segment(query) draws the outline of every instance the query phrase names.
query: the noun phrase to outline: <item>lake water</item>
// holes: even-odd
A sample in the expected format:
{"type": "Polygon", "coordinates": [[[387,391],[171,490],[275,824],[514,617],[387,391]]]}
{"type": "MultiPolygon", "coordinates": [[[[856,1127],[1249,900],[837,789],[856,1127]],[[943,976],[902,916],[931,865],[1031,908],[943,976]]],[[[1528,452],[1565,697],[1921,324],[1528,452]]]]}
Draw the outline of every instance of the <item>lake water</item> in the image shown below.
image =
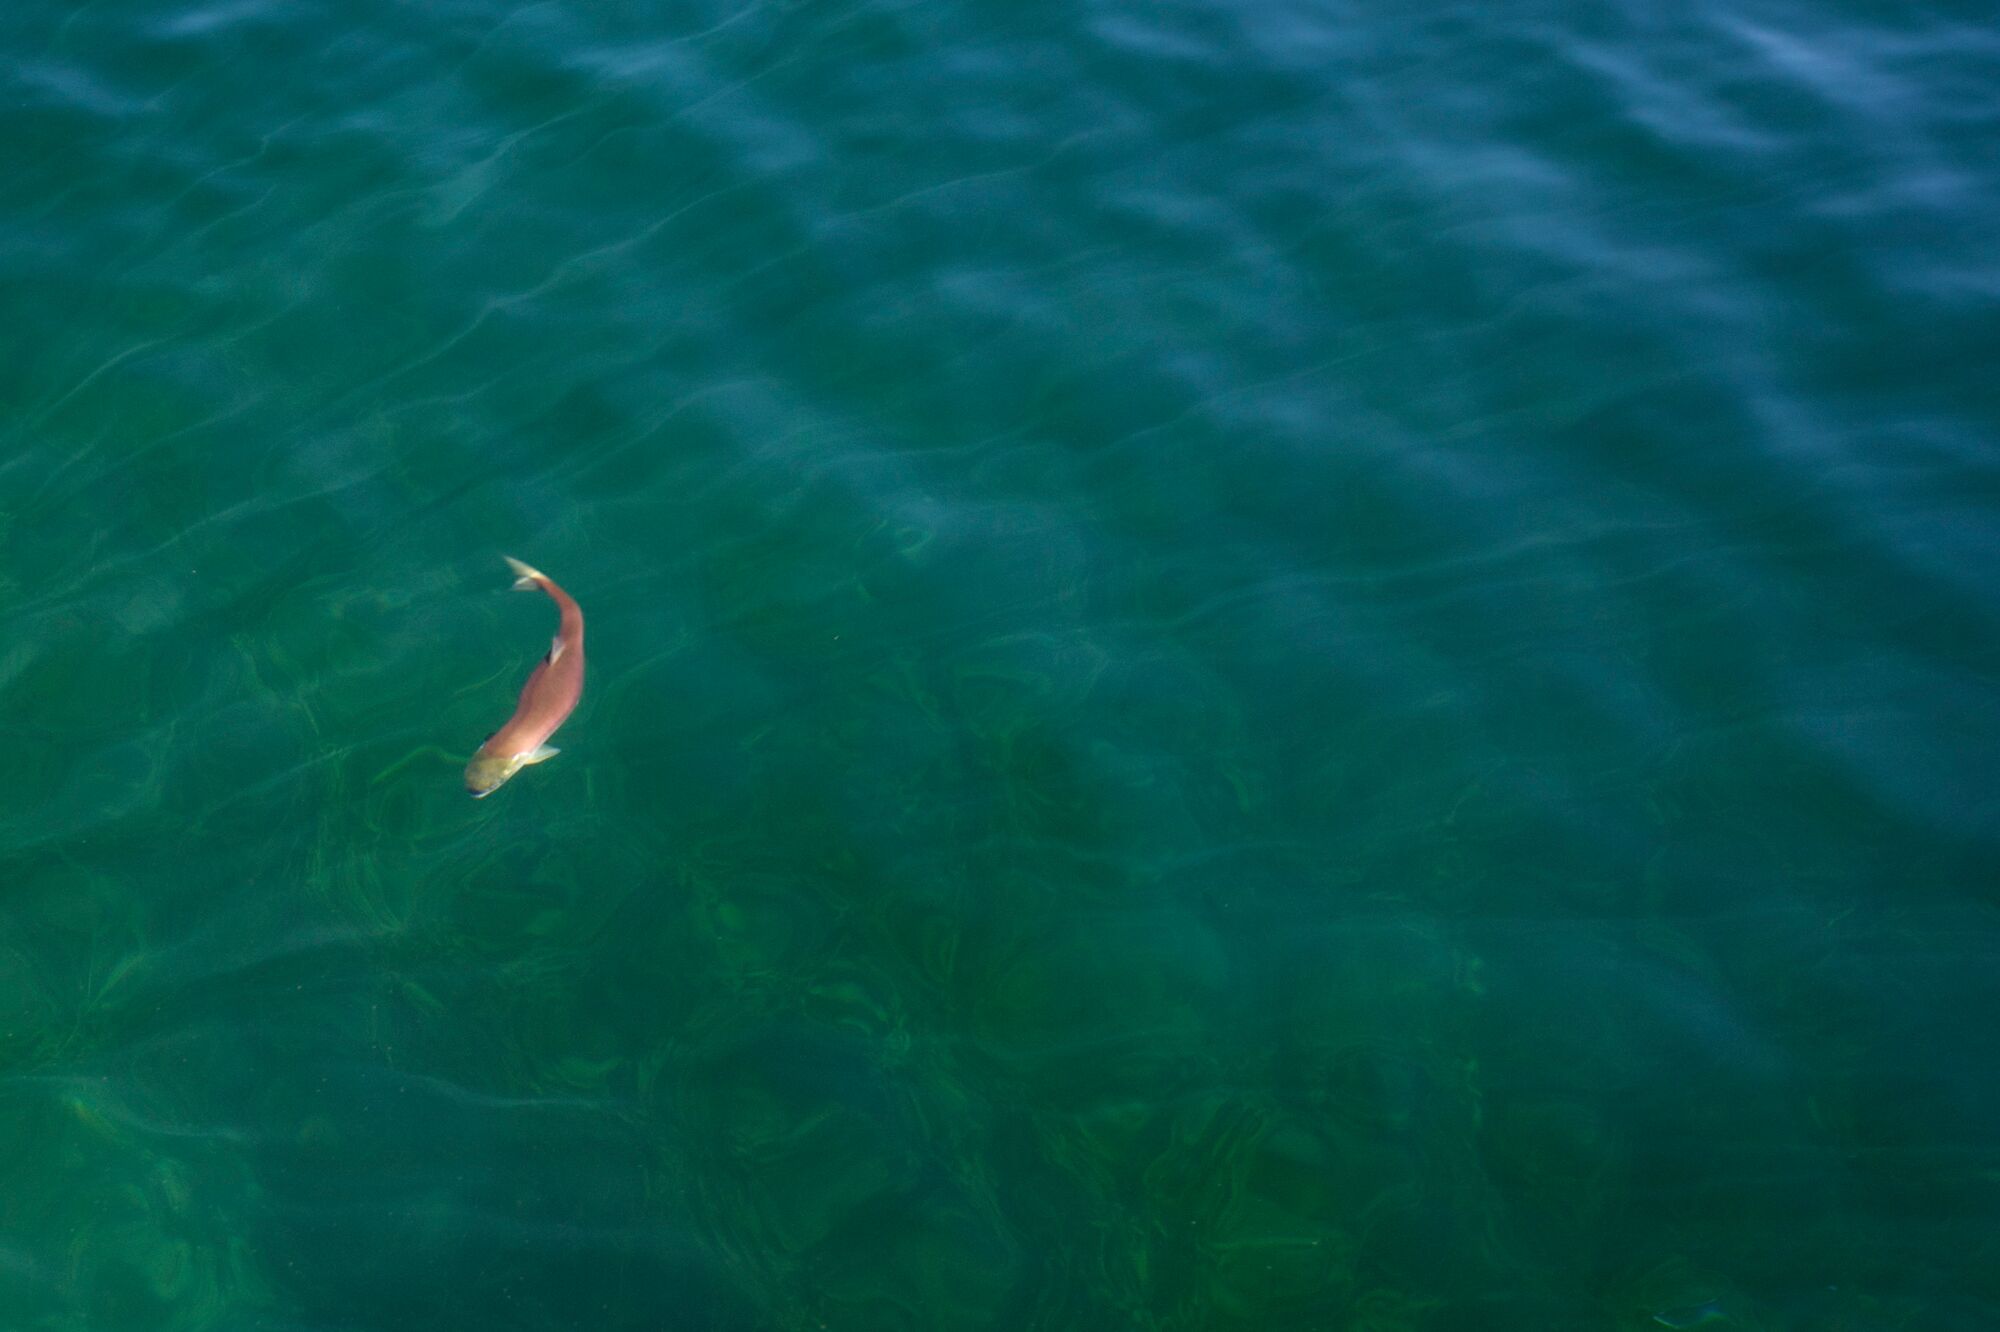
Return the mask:
{"type": "Polygon", "coordinates": [[[889,1329],[1427,1332],[1972,1332],[2000,1325],[2000,26],[1989,6],[1864,0],[1422,6],[1341,0],[688,0],[678,3],[21,0],[0,32],[0,1326],[10,1330],[889,1329]],[[548,569],[590,616],[590,681],[556,758],[475,803],[459,777],[554,631],[548,600],[509,592],[503,553],[548,569]]]}

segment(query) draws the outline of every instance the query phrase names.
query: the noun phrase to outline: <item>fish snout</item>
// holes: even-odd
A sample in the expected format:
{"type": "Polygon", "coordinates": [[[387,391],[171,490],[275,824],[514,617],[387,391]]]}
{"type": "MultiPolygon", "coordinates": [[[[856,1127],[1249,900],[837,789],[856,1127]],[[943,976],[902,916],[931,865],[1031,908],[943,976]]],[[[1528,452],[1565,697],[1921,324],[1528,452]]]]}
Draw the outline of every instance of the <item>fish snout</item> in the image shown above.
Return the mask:
{"type": "Polygon", "coordinates": [[[465,784],[468,792],[474,799],[485,798],[511,777],[518,766],[500,757],[482,751],[469,762],[465,771],[465,784]]]}

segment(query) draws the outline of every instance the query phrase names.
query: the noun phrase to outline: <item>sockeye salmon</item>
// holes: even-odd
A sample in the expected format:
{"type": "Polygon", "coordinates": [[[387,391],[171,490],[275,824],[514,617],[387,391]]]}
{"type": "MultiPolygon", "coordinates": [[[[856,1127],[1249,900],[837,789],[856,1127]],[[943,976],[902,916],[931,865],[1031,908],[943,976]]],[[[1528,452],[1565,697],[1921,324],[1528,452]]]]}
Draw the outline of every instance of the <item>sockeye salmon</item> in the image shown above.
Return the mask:
{"type": "Polygon", "coordinates": [[[584,619],[578,604],[549,577],[517,560],[506,556],[506,562],[518,576],[513,586],[519,590],[543,590],[557,605],[560,616],[559,629],[548,652],[528,677],[512,717],[483,743],[467,765],[464,782],[473,798],[484,798],[523,768],[555,756],[559,751],[546,743],[573,711],[581,695],[584,673],[584,619]]]}

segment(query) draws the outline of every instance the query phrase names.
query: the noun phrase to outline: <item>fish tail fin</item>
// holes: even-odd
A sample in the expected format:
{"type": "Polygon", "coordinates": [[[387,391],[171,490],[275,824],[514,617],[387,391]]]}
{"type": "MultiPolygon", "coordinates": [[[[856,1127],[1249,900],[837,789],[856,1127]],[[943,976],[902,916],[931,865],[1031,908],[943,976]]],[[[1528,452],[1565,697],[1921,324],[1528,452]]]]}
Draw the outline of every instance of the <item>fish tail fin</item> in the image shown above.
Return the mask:
{"type": "Polygon", "coordinates": [[[534,590],[546,580],[546,575],[528,565],[512,557],[503,557],[508,565],[517,576],[513,586],[517,590],[534,590]]]}

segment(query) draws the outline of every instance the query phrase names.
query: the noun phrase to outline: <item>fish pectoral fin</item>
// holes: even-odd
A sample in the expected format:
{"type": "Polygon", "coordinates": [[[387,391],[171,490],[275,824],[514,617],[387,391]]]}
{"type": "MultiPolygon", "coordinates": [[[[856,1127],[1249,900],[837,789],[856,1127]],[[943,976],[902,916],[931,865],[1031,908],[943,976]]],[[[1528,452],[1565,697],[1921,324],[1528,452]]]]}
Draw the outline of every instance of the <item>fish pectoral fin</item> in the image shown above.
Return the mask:
{"type": "Polygon", "coordinates": [[[544,744],[523,757],[522,764],[527,765],[538,764],[556,756],[561,752],[558,748],[544,744]]]}
{"type": "Polygon", "coordinates": [[[553,639],[547,658],[548,662],[553,663],[563,654],[565,646],[562,640],[559,636],[553,639]]]}

